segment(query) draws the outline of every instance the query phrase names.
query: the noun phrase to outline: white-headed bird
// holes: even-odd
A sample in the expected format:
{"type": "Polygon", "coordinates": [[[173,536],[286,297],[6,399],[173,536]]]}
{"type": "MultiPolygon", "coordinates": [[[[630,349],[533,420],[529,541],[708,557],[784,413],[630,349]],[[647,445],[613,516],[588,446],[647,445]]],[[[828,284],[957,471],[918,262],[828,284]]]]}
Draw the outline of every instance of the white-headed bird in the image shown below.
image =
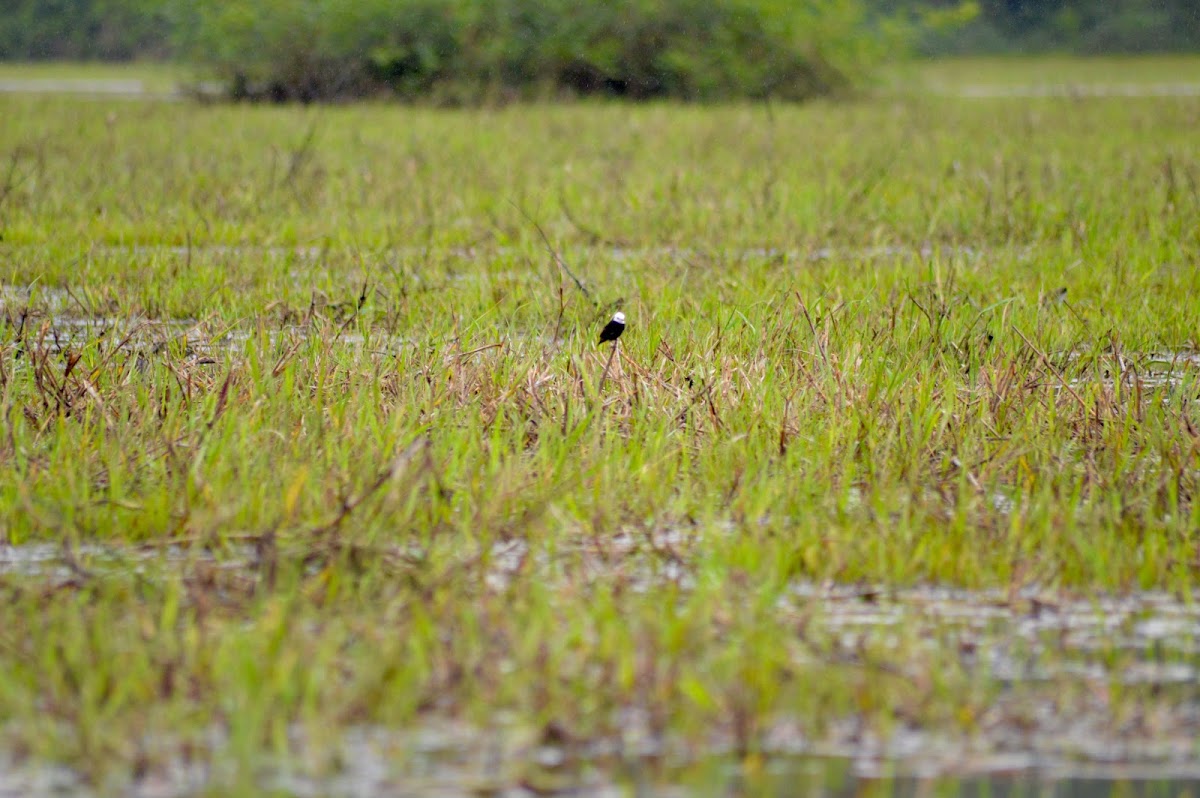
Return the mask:
{"type": "Polygon", "coordinates": [[[616,341],[622,334],[625,328],[625,316],[623,312],[618,311],[614,315],[601,331],[599,342],[602,344],[611,341],[616,341]]]}

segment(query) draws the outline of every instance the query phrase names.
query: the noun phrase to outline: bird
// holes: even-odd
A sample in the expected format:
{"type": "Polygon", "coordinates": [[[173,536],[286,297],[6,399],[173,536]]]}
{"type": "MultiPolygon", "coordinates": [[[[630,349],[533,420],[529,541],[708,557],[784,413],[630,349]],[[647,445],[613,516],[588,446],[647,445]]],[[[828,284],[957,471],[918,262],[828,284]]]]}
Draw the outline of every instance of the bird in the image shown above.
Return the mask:
{"type": "Polygon", "coordinates": [[[623,334],[625,327],[625,316],[623,312],[618,311],[613,316],[611,320],[605,325],[600,334],[599,343],[602,344],[609,341],[615,341],[623,334]]]}

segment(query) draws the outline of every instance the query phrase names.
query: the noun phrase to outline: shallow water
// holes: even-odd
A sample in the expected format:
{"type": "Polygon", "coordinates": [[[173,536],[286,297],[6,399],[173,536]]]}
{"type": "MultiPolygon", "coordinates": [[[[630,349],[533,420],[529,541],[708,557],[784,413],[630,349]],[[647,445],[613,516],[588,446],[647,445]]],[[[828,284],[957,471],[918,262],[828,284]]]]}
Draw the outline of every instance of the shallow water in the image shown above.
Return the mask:
{"type": "MultiPolygon", "coordinates": [[[[888,795],[962,794],[1039,795],[1171,795],[1200,783],[1200,605],[1157,590],[1083,596],[1034,587],[1018,590],[968,590],[932,585],[903,588],[795,582],[775,610],[805,623],[809,634],[829,641],[828,657],[855,656],[866,647],[891,664],[895,677],[924,679],[921,661],[951,663],[994,692],[968,736],[956,729],[918,728],[899,723],[885,737],[847,716],[814,737],[785,716],[771,720],[760,742],[765,765],[743,794],[790,794],[785,785],[812,777],[812,794],[847,795],[868,791],[888,795]],[[1116,723],[1110,690],[1149,690],[1140,721],[1116,723]],[[1063,690],[1080,693],[1083,699],[1059,702],[1063,690]]],[[[631,708],[620,717],[616,736],[577,744],[569,750],[539,744],[535,733],[498,719],[494,728],[477,728],[429,718],[413,729],[354,727],[314,742],[296,728],[291,743],[296,757],[271,777],[285,795],[392,795],[482,792],[505,795],[531,777],[573,788],[576,795],[736,795],[740,768],[729,763],[734,741],[714,736],[701,747],[655,736],[647,719],[631,708]],[[731,784],[716,789],[713,772],[731,784]]],[[[234,544],[218,551],[184,547],[34,544],[0,546],[0,578],[56,583],[74,579],[187,572],[192,567],[232,569],[255,579],[254,551],[234,544]]],[[[553,579],[557,557],[583,557],[582,549],[551,554],[520,540],[497,544],[486,584],[502,591],[517,570],[531,567],[553,579]]],[[[668,581],[688,590],[686,536],[663,530],[655,539],[680,550],[681,561],[666,569],[632,550],[617,559],[625,573],[646,570],[641,590],[668,581]]],[[[180,795],[221,781],[221,775],[179,761],[155,772],[141,794],[180,795]]],[[[55,795],[53,785],[72,775],[58,770],[15,771],[0,762],[0,795],[55,795]]],[[[600,557],[586,564],[590,572],[616,566],[600,557]]],[[[217,762],[224,743],[214,732],[211,748],[217,762]]],[[[635,541],[617,536],[612,551],[632,547],[635,541]]]]}
{"type": "MultiPolygon", "coordinates": [[[[1126,82],[1033,83],[1008,85],[976,84],[946,86],[937,84],[919,85],[905,89],[959,99],[983,99],[1052,97],[1073,99],[1119,97],[1131,98],[1200,96],[1200,83],[1191,81],[1149,82],[1126,82]]],[[[78,97],[139,99],[162,101],[177,101],[187,99],[196,94],[217,97],[223,94],[221,84],[206,81],[191,89],[181,88],[166,91],[149,87],[142,80],[109,78],[0,78],[0,93],[27,94],[66,94],[78,97]]]]}
{"type": "Polygon", "coordinates": [[[665,767],[652,760],[629,760],[606,771],[585,769],[543,750],[530,755],[522,773],[503,775],[485,761],[487,752],[475,757],[426,748],[418,742],[385,741],[362,734],[336,773],[315,776],[300,769],[280,768],[264,775],[259,786],[238,790],[207,769],[184,766],[129,782],[89,787],[66,768],[34,769],[0,761],[0,798],[123,795],[132,798],[183,798],[187,796],[269,795],[314,798],[386,798],[404,796],[490,796],[516,798],[552,795],[579,798],[735,798],[739,796],[823,796],[827,798],[859,796],[942,796],[1090,798],[1159,798],[1200,794],[1200,778],[1196,774],[1122,768],[1063,771],[1025,767],[1022,763],[997,762],[993,772],[962,776],[930,776],[901,772],[889,766],[871,767],[838,757],[780,757],[749,763],[717,755],[682,767],[665,767]]]}
{"type": "Polygon", "coordinates": [[[1200,83],[1188,81],[1147,83],[1141,82],[1071,83],[1050,83],[1011,85],[990,85],[982,84],[947,87],[933,87],[932,91],[937,94],[967,99],[1036,98],[1065,98],[1074,99],[1097,98],[1132,98],[1195,97],[1200,96],[1200,83]]]}
{"type": "Polygon", "coordinates": [[[0,78],[0,93],[27,94],[65,94],[111,98],[128,98],[169,99],[176,96],[172,93],[153,92],[148,89],[144,81],[136,79],[42,78],[0,78]]]}

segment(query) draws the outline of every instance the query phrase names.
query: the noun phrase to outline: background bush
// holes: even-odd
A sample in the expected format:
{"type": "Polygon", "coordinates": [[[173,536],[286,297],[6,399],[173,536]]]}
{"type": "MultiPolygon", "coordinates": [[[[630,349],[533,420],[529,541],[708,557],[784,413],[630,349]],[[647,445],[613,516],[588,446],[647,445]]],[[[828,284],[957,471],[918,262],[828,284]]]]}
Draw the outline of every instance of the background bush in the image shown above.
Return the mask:
{"type": "Polygon", "coordinates": [[[285,100],[317,100],[380,94],[460,103],[495,98],[606,94],[640,99],[666,97],[701,100],[773,97],[799,99],[834,92],[857,83],[884,54],[912,46],[926,54],[1068,51],[1090,53],[1194,50],[1200,48],[1200,3],[1195,0],[621,0],[581,3],[576,0],[0,0],[0,59],[113,59],[177,57],[198,65],[235,96],[285,100]]]}
{"type": "Polygon", "coordinates": [[[180,41],[183,54],[216,72],[239,95],[308,100],[386,92],[406,97],[433,96],[447,100],[477,100],[489,96],[617,95],[639,99],[665,97],[704,100],[744,97],[806,98],[848,87],[882,52],[882,35],[870,33],[862,0],[628,0],[583,4],[573,0],[267,0],[263,2],[203,0],[192,7],[180,41]]]}

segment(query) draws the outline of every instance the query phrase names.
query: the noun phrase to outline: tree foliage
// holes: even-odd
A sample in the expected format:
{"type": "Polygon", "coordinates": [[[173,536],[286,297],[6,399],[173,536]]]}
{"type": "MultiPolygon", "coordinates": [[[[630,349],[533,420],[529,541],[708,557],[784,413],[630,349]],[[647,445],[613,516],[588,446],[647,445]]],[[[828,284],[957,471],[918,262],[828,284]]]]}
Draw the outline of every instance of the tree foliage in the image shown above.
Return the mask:
{"type": "Polygon", "coordinates": [[[957,12],[961,24],[948,26],[924,25],[921,49],[929,53],[952,52],[960,53],[1031,52],[1059,51],[1090,54],[1189,51],[1200,49],[1200,5],[1194,0],[874,0],[876,8],[894,13],[906,12],[921,21],[957,12]]]}
{"type": "Polygon", "coordinates": [[[169,53],[172,28],[169,4],[163,0],[3,0],[0,4],[0,59],[43,60],[51,59],[94,60],[124,60],[136,57],[163,57],[169,53]]]}

